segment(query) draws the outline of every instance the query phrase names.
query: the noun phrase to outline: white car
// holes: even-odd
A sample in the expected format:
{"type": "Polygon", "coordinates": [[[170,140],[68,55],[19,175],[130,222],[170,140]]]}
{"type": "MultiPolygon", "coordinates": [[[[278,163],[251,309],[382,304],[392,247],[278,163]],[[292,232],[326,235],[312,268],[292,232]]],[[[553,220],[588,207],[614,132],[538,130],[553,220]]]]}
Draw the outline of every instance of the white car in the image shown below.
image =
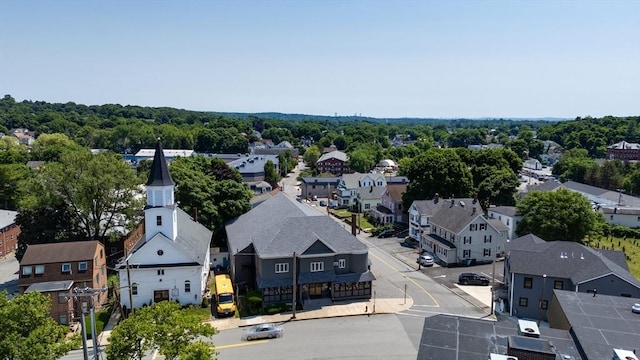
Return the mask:
{"type": "Polygon", "coordinates": [[[284,328],[282,326],[271,323],[267,323],[254,326],[249,329],[243,334],[243,338],[248,341],[258,339],[263,339],[267,338],[270,339],[283,336],[284,332],[284,328]]]}
{"type": "Polygon", "coordinates": [[[419,256],[416,262],[420,264],[422,266],[433,266],[434,264],[434,260],[432,256],[428,254],[423,254],[419,256]]]}
{"type": "Polygon", "coordinates": [[[635,303],[632,307],[632,311],[633,313],[637,313],[640,314],[640,303],[635,303]]]}

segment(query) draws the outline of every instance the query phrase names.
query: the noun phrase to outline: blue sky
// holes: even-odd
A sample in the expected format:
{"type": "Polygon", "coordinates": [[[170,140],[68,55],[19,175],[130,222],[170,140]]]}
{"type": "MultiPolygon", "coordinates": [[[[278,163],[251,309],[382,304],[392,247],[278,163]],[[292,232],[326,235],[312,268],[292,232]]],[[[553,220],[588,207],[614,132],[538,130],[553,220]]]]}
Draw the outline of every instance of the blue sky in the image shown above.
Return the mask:
{"type": "Polygon", "coordinates": [[[555,117],[640,115],[640,0],[604,1],[272,1],[29,1],[0,0],[0,95],[9,94],[20,101],[73,102],[90,105],[113,103],[125,105],[166,106],[192,110],[242,112],[272,112],[383,117],[555,117]]]}

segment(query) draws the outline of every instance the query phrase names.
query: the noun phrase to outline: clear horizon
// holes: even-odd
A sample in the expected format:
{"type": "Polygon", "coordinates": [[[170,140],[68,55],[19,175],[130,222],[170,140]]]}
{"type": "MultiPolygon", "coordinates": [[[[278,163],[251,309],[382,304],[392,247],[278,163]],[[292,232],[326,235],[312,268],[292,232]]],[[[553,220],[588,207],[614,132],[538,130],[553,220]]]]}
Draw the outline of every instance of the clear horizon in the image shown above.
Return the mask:
{"type": "Polygon", "coordinates": [[[19,101],[26,100],[93,105],[113,104],[176,108],[197,111],[252,113],[270,112],[332,116],[358,116],[378,118],[565,118],[640,115],[640,0],[596,1],[332,1],[44,1],[0,0],[0,95],[9,94],[19,101]]]}

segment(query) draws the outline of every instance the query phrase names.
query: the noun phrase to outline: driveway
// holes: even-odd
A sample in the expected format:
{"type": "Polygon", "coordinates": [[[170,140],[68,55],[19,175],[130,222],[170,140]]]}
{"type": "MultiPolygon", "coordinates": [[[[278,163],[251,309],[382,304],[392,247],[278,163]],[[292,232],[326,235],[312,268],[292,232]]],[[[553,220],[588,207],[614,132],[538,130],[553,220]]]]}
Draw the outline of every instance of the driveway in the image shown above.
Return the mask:
{"type": "Polygon", "coordinates": [[[5,257],[0,260],[0,291],[7,291],[10,296],[18,292],[19,264],[15,257],[14,253],[10,253],[5,257]]]}

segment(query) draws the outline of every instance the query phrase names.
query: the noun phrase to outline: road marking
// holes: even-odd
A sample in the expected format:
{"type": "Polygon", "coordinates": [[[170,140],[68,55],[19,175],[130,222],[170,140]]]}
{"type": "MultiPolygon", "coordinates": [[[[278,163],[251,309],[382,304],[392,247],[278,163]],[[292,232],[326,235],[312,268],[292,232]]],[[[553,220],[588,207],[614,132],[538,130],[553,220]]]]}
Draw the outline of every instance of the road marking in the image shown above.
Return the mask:
{"type": "Polygon", "coordinates": [[[215,346],[214,348],[217,350],[221,349],[238,347],[254,345],[264,344],[268,342],[268,340],[256,340],[258,341],[253,341],[226,345],[215,346]]]}
{"type": "Polygon", "coordinates": [[[393,270],[397,272],[409,281],[413,283],[426,294],[432,299],[435,304],[436,307],[440,307],[437,301],[430,293],[414,280],[407,276],[402,272],[379,257],[372,253],[369,253],[373,256],[393,270]]]}
{"type": "Polygon", "coordinates": [[[445,275],[439,275],[431,277],[435,279],[436,278],[444,278],[447,276],[445,275]]]}

